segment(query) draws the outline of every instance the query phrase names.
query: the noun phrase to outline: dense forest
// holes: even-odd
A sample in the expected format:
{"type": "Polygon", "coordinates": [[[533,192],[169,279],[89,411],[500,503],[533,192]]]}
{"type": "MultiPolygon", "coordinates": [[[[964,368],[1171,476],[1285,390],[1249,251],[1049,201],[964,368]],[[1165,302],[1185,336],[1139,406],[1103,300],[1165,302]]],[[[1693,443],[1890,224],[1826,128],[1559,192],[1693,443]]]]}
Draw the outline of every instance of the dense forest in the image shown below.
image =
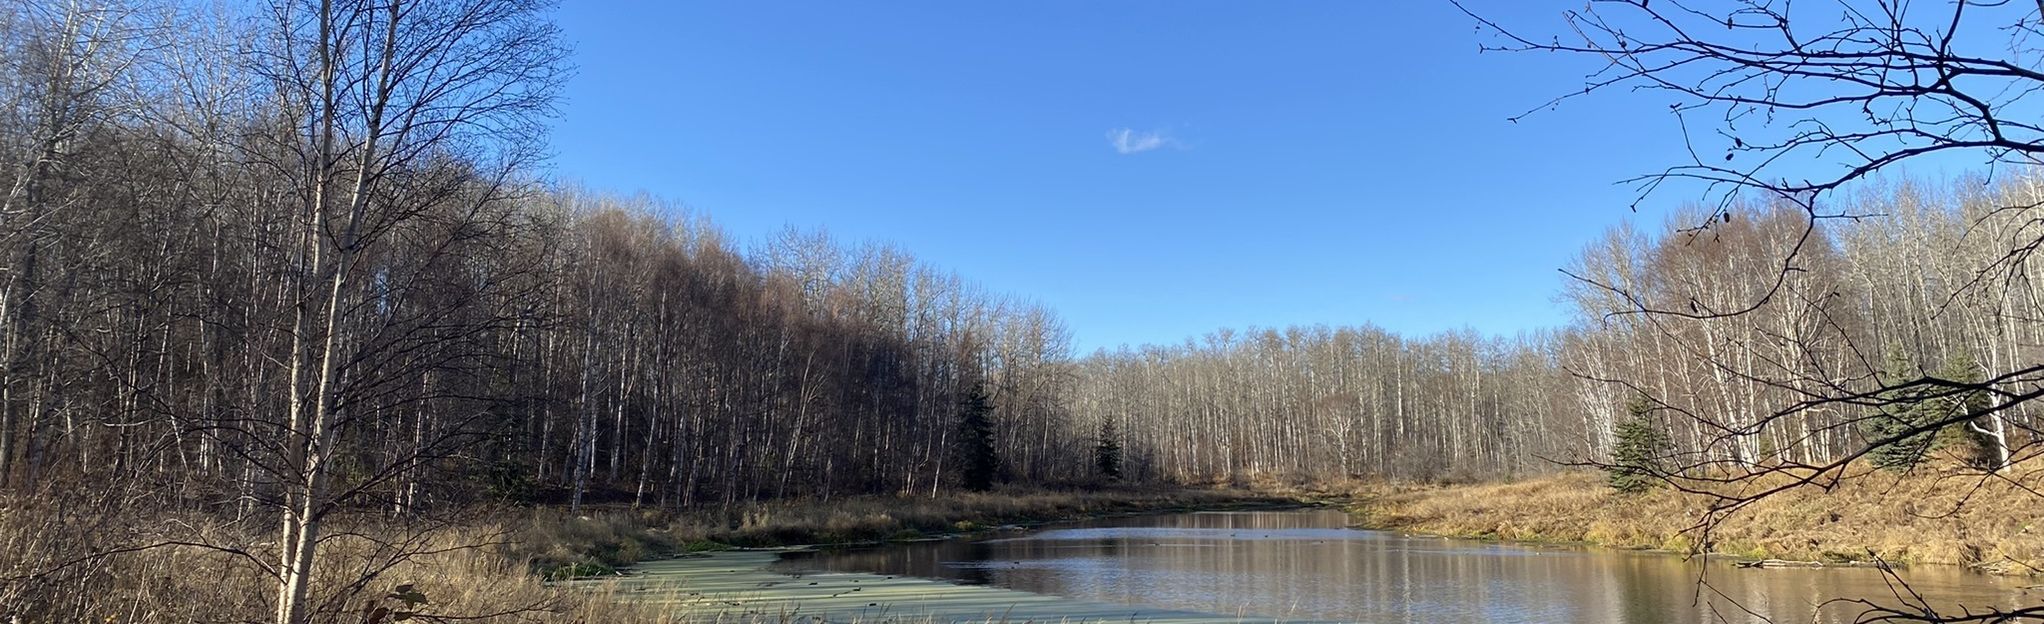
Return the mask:
{"type": "MultiPolygon", "coordinates": [[[[1708,231],[1689,228],[1706,217],[1701,211],[1675,214],[1659,226],[1616,226],[1578,256],[1563,297],[1575,316],[1568,327],[1510,339],[1488,338],[1464,332],[1406,339],[1371,327],[1224,331],[1178,346],[1127,349],[1085,357],[1070,405],[1082,422],[1114,421],[1140,474],[1167,479],[1209,479],[1247,472],[1418,478],[1487,477],[1551,470],[1561,463],[1605,462],[1632,402],[1646,396],[1665,414],[1737,415],[1729,421],[1668,417],[1655,419],[1677,444],[1670,454],[1696,464],[1819,464],[1859,452],[1881,439],[1873,426],[1884,414],[1871,396],[1859,408],[1832,405],[1782,412],[1779,408],[1837,392],[1863,392],[1928,376],[1979,381],[1988,370],[2011,370],[2038,359],[2044,333],[2044,285],[2031,256],[2009,254],[2012,243],[2035,238],[2035,210],[2006,210],[2040,200],[2034,179],[1990,184],[1897,184],[1860,193],[1853,209],[1869,217],[1815,224],[1799,210],[1782,206],[1743,206],[1718,218],[1708,231]],[[1683,310],[1687,317],[1639,314],[1640,309],[1683,310]],[[1777,286],[1754,276],[1787,275],[1777,286]],[[1793,248],[1792,272],[1780,270],[1793,248]]],[[[2037,435],[2034,406],[2020,405],[1966,424],[1984,464],[2005,465],[2037,435]]],[[[2038,379],[2000,379],[2012,393],[2037,386],[2038,379]]]]}
{"type": "MultiPolygon", "coordinates": [[[[24,500],[108,495],[109,507],[189,511],[280,530],[282,592],[302,591],[322,522],[345,516],[400,517],[481,502],[703,508],[771,498],[934,493],[995,482],[1078,485],[1107,479],[1195,483],[1267,474],[1328,478],[1467,479],[1515,476],[1608,459],[1623,421],[1642,412],[1712,416],[1655,420],[1693,465],[1820,464],[1881,444],[1886,406],[1809,399],[1870,392],[1928,374],[2033,393],[2036,377],[1983,377],[2044,359],[2044,278],[2033,255],[2041,191],[2034,177],[1863,186],[1845,219],[1814,220],[1808,211],[1762,198],[1611,229],[1557,280],[1575,319],[1567,326],[1505,339],[1464,332],[1409,337],[1368,326],[1223,330],[1183,343],[1078,354],[1056,313],[1024,298],[996,294],[883,243],[846,244],[800,228],[749,245],[734,241],[704,217],[657,199],[623,196],[548,180],[541,144],[567,56],[539,1],[453,0],[412,4],[279,2],[246,16],[173,5],[5,2],[0,21],[0,488],[24,500]]],[[[2039,413],[2021,404],[1962,422],[1969,462],[1998,469],[2036,440],[2039,413]]]]}
{"type": "MultiPolygon", "coordinates": [[[[0,275],[0,483],[21,491],[80,479],[175,483],[153,495],[248,512],[307,495],[291,486],[320,473],[322,504],[405,509],[484,497],[686,507],[794,495],[933,492],[957,485],[967,463],[959,436],[984,434],[1001,480],[1060,484],[1098,479],[1091,456],[1068,452],[1112,432],[1134,480],[1201,481],[1264,473],[1333,477],[1469,478],[1520,474],[1605,456],[1628,403],[1643,393],[1673,412],[1742,415],[1717,431],[1683,418],[1666,421],[1684,451],[1729,462],[1817,461],[1860,449],[1872,410],[1768,411],[1803,396],[1938,370],[1976,375],[2038,358],[2044,299],[2030,256],[2007,253],[2036,226],[2029,211],[1998,210],[2037,193],[2029,178],[1951,186],[1894,184],[1857,195],[1858,219],[1817,224],[1795,209],[1761,204],[1613,228],[1566,272],[1570,326],[1504,339],[1463,332],[1407,338],[1370,326],[1224,330],[1188,342],[1075,355],[1054,310],[985,290],[884,244],[847,245],[797,228],[748,246],[733,242],[705,218],[668,203],[546,182],[532,148],[563,53],[528,3],[455,3],[507,12],[487,20],[457,12],[390,24],[365,7],[347,27],[395,26],[469,34],[459,46],[397,36],[392,54],[417,73],[386,73],[369,58],[335,66],[347,98],[307,77],[318,34],[287,19],[281,32],[249,34],[224,17],[17,3],[6,18],[7,186],[0,275]],[[960,427],[961,403],[979,394],[991,408],[982,434],[960,427]],[[1688,319],[1628,313],[1645,307],[1695,311],[1688,319]],[[189,62],[210,55],[239,61],[214,67],[189,62]],[[213,26],[173,30],[166,18],[213,26]],[[1751,314],[1715,315],[1756,301],[1751,314]]],[[[2026,407],[1969,425],[1999,464],[2035,430],[2026,407]]]]}
{"type": "MultiPolygon", "coordinates": [[[[102,11],[14,14],[16,58],[68,65],[10,64],[11,121],[5,265],[0,471],[9,486],[32,488],[53,478],[147,475],[175,479],[190,500],[274,501],[306,460],[280,441],[312,436],[299,415],[317,402],[333,413],[317,449],[336,469],[338,492],[400,510],[486,485],[514,498],[548,488],[675,506],[794,494],[928,490],[946,482],[956,406],[967,388],[996,388],[1002,448],[1020,478],[1072,478],[1077,467],[1046,450],[1065,443],[1056,402],[1068,363],[1064,330],[1040,307],[997,297],[886,246],[841,247],[822,235],[797,232],[742,250],[705,222],[658,203],[541,183],[518,155],[409,144],[452,129],[370,127],[361,110],[303,112],[345,137],[322,161],[273,109],[309,105],[262,71],[219,77],[219,91],[165,90],[140,72],[175,69],[140,37],[172,35],[138,25],[147,15],[102,11]],[[456,482],[422,478],[442,467],[456,482]]],[[[539,37],[543,27],[530,22],[502,36],[539,37]]],[[[441,114],[426,103],[404,103],[423,116],[441,114]]],[[[466,85],[400,84],[406,90],[466,85]]]]}

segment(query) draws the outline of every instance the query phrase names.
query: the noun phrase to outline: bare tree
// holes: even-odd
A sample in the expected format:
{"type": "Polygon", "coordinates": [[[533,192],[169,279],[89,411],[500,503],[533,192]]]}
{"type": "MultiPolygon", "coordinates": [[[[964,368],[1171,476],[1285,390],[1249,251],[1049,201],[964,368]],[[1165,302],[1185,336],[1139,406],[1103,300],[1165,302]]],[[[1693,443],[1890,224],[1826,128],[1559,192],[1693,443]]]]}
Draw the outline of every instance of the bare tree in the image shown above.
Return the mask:
{"type": "Polygon", "coordinates": [[[298,184],[293,314],[289,327],[287,402],[281,468],[286,482],[276,621],[298,624],[310,617],[306,597],[323,519],[364,487],[335,491],[331,482],[344,428],[374,412],[395,371],[378,366],[406,333],[436,324],[430,318],[404,319],[383,312],[404,276],[379,270],[370,259],[392,236],[418,222],[468,180],[484,182],[468,209],[457,209],[452,228],[428,234],[443,237],[435,256],[490,222],[478,211],[494,200],[532,149],[536,121],[550,110],[563,54],[552,25],[540,14],[546,4],[527,0],[423,0],[416,2],[353,2],[280,0],[270,7],[274,28],[260,52],[257,70],[269,80],[291,129],[276,152],[289,158],[272,164],[298,184]],[[449,163],[449,153],[473,153],[466,164],[449,163]]]}
{"type": "MultiPolygon", "coordinates": [[[[2044,241],[2042,196],[2028,191],[2044,150],[2044,131],[2029,114],[2044,80],[2035,45],[2044,28],[2044,3],[1892,0],[1778,1],[1597,0],[1564,14],[1563,36],[1533,35],[1458,4],[1492,37],[1485,50],[1566,53],[1596,64],[1581,86],[1529,112],[1614,90],[1662,95],[1685,133],[1688,159],[1631,180],[1641,197],[1690,192],[1704,207],[1659,244],[1661,260],[1723,252],[1747,256],[1745,283],[1692,283],[1672,289],[1605,264],[1572,271],[1588,314],[1632,329],[1636,344],[1656,344],[1655,361],[1572,369],[1587,381],[1645,395],[1691,433],[1660,476],[1672,485],[1715,501],[1697,525],[1705,549],[1714,523],[1758,501],[1799,487],[1828,487],[1869,474],[1860,459],[1879,448],[1954,428],[1979,434],[1992,451],[1968,482],[2013,481],[2026,491],[2032,475],[2011,469],[2037,453],[2033,401],[2044,394],[2044,358],[2037,357],[2034,253],[2044,241]],[[1994,203],[1970,213],[1947,238],[1902,253],[1922,254],[1843,281],[1829,238],[1839,231],[1853,244],[1854,264],[1872,269],[1876,249],[1907,249],[1878,243],[1866,222],[1887,219],[1862,192],[1884,171],[1933,158],[1980,164],[1995,185],[1994,203]],[[1940,401],[1962,408],[1914,412],[1930,415],[1870,435],[1868,424],[1898,409],[1940,401]],[[1686,396],[1691,388],[1664,382],[1697,374],[1713,375],[1720,398],[1686,396]],[[1752,217],[1779,221],[1793,215],[1772,237],[1739,232],[1752,217]],[[1897,348],[1914,367],[1905,374],[1884,371],[1882,353],[1897,348]],[[1760,243],[1759,256],[1731,247],[1760,243]]],[[[1869,610],[1871,620],[1951,621],[1925,605],[1869,610]]],[[[1998,621],[2040,609],[1968,614],[1956,620],[1998,621]]],[[[1665,278],[1682,272],[1671,265],[1646,271],[1665,278]]]]}

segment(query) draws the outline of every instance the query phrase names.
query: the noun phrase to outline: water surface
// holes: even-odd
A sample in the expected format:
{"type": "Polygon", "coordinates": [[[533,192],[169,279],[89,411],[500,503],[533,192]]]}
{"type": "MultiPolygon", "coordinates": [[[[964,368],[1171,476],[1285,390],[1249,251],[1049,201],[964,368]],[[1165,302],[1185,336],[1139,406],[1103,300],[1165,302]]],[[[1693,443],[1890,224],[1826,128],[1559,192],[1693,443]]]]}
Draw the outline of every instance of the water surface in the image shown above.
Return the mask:
{"type": "MultiPolygon", "coordinates": [[[[1332,510],[1191,513],[1120,518],[968,538],[787,555],[774,566],[779,572],[854,572],[925,577],[1108,603],[1268,618],[1367,622],[1565,622],[1641,624],[1721,622],[1850,622],[1860,608],[1841,604],[1818,610],[1818,603],[1831,598],[1861,598],[1895,603],[1895,591],[1881,572],[1869,568],[1741,569],[1722,562],[1705,563],[1667,554],[1570,547],[1532,547],[1348,529],[1346,515],[1332,510]]],[[[2001,606],[2044,601],[2044,594],[2026,593],[2024,580],[1981,575],[1954,568],[1926,567],[1902,571],[1900,577],[1938,608],[2001,606]]]]}

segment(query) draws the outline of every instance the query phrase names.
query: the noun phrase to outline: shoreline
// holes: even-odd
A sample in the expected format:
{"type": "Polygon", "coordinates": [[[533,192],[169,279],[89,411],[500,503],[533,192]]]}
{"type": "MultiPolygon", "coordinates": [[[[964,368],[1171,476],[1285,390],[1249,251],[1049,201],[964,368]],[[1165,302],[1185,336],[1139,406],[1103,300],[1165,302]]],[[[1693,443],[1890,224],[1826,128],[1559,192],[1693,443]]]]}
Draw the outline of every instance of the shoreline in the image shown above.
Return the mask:
{"type": "Polygon", "coordinates": [[[575,517],[558,508],[534,509],[524,534],[525,547],[512,555],[523,560],[544,579],[552,581],[611,575],[635,563],[692,553],[744,549],[871,545],[966,536],[1007,526],[1024,527],[1101,518],[1184,512],[1298,508],[1312,504],[1289,496],[1248,489],[1187,487],[1183,488],[1121,488],[1092,491],[1015,490],[951,495],[937,498],[853,497],[827,502],[810,500],[768,501],[725,512],[707,510],[686,514],[625,510],[593,511],[575,517]]]}
{"type": "Polygon", "coordinates": [[[1929,478],[1902,477],[1835,490],[1794,490],[1760,502],[1715,526],[1710,549],[1697,549],[1692,524],[1703,506],[1695,499],[1661,489],[1641,495],[1620,495],[1603,486],[1599,475],[1568,473],[1501,483],[1440,486],[1349,484],[1322,489],[1316,496],[1345,500],[1341,505],[1357,528],[1500,543],[1583,546],[1727,560],[1735,564],[1761,562],[1760,567],[1953,567],[1994,576],[2044,576],[2044,530],[2031,530],[2032,518],[2015,509],[1940,499],[1927,493],[1929,478]],[[1889,496],[1907,497],[1899,510],[1889,496]]]}
{"type": "MultiPolygon", "coordinates": [[[[1357,530],[1388,532],[1410,537],[1430,537],[1499,545],[1527,547],[1559,547],[1589,550],[1602,550],[1657,555],[1688,559],[1698,558],[1725,563],[1744,569],[1810,568],[1879,568],[1884,564],[1870,561],[1841,561],[1833,562],[1771,558],[1755,558],[1733,552],[1721,552],[1693,553],[1656,547],[1641,547],[1609,544],[1580,540],[1540,539],[1511,539],[1485,535],[1462,535],[1415,530],[1405,528],[1375,526],[1357,523],[1346,527],[1357,530]]],[[[1915,567],[1956,568],[1987,576],[2014,576],[1983,571],[1967,566],[1938,563],[1911,564],[1891,561],[1885,565],[1898,570],[1915,567]]]]}
{"type": "MultiPolygon", "coordinates": [[[[895,543],[971,538],[992,531],[1042,528],[1065,523],[1160,514],[1241,511],[1298,511],[1329,509],[1348,514],[1354,507],[1327,500],[1170,507],[1091,514],[912,539],[740,549],[716,552],[685,553],[672,558],[650,560],[612,577],[575,579],[556,583],[597,599],[616,601],[634,608],[656,608],[680,621],[756,621],[763,617],[903,621],[1130,621],[1200,624],[1252,621],[1291,621],[1237,614],[1232,615],[1117,604],[989,586],[967,585],[944,579],[868,572],[786,571],[771,567],[786,553],[849,547],[881,547],[895,543]]],[[[1350,523],[1349,528],[1536,549],[1603,550],[1630,552],[1645,556],[1691,558],[1690,554],[1656,549],[1626,548],[1590,543],[1451,536],[1350,523]]],[[[1865,568],[1868,564],[1763,560],[1757,564],[1736,554],[1695,555],[1713,563],[1744,568],[1865,568]]]]}
{"type": "MultiPolygon", "coordinates": [[[[1584,477],[1566,475],[1502,484],[1450,486],[1352,486],[1348,493],[1196,488],[1094,494],[1103,498],[1056,513],[989,514],[968,506],[957,510],[972,513],[973,521],[953,520],[965,529],[855,540],[768,546],[726,546],[715,551],[682,551],[600,575],[550,581],[546,585],[580,596],[579,601],[607,603],[622,611],[639,612],[676,621],[724,620],[749,621],[792,614],[944,620],[1007,616],[1033,620],[1102,621],[1113,619],[1200,623],[1251,620],[1233,616],[1094,604],[1077,599],[958,584],[939,579],[834,572],[793,574],[766,569],[786,551],[884,546],[891,544],[968,538],[993,531],[1040,528],[1063,523],[1158,514],[1234,511],[1333,510],[1346,514],[1348,528],[1524,547],[1626,551],[1654,557],[1696,558],[1737,568],[1875,568],[1871,561],[1798,561],[1790,554],[1761,558],[1738,552],[1694,553],[1664,548],[1581,540],[1540,539],[1531,529],[1569,526],[1580,535],[1598,534],[1596,524],[1574,521],[1615,514],[1612,506],[1544,507],[1526,504],[1545,497],[1497,497],[1495,488],[1557,488],[1609,502],[1640,503],[1640,499],[1614,499],[1599,489],[1583,489],[1584,477]],[[1491,514],[1471,518],[1433,516],[1442,504],[1467,503],[1473,493],[1491,514]],[[826,575],[835,575],[838,591],[815,593],[809,585],[782,587],[795,579],[824,584],[826,575]],[[1428,528],[1461,529],[1460,535],[1428,528]]],[[[1922,561],[1902,561],[1894,567],[1953,568],[1993,576],[1992,570],[1922,561]]],[[[785,503],[776,504],[813,513],[821,508],[785,503]]],[[[1669,502],[1665,495],[1652,500],[1649,511],[1669,502]]],[[[1629,534],[1644,540],[1653,535],[1645,531],[1629,534]]],[[[887,499],[891,505],[915,502],[887,499]]],[[[847,511],[834,505],[833,514],[847,511]]]]}
{"type": "Polygon", "coordinates": [[[1156,624],[1219,624],[1280,621],[1297,622],[1243,614],[1233,615],[1108,603],[981,585],[965,585],[939,579],[846,572],[784,573],[768,569],[787,548],[692,554],[648,563],[644,572],[625,577],[567,581],[565,585],[606,593],[612,599],[669,609],[678,621],[804,621],[988,622],[993,621],[1074,622],[1146,622],[1156,624]]]}
{"type": "Polygon", "coordinates": [[[740,526],[710,526],[698,515],[614,523],[615,516],[582,519],[630,538],[652,541],[627,557],[609,557],[584,543],[572,554],[532,558],[535,571],[554,580],[611,575],[635,563],[698,552],[785,547],[856,547],[960,538],[1005,528],[1032,528],[1059,523],[1153,514],[1322,508],[1343,511],[1349,528],[1507,544],[1599,548],[1724,561],[1741,567],[1902,568],[1921,566],[1953,567],[1996,576],[2044,576],[2044,532],[2006,526],[2001,518],[1967,516],[1899,522],[1883,517],[1857,517],[1869,503],[1862,492],[1793,492],[1742,512],[1714,529],[1712,548],[1699,553],[1689,529],[1697,505],[1665,490],[1629,498],[1609,491],[1595,475],[1568,473],[1494,484],[1432,486],[1373,483],[1315,484],[1300,486],[1133,488],[1086,492],[1022,490],[921,499],[869,497],[831,501],[777,501],[759,505],[772,512],[748,511],[740,526]],[[580,574],[551,575],[563,565],[580,574]]]}

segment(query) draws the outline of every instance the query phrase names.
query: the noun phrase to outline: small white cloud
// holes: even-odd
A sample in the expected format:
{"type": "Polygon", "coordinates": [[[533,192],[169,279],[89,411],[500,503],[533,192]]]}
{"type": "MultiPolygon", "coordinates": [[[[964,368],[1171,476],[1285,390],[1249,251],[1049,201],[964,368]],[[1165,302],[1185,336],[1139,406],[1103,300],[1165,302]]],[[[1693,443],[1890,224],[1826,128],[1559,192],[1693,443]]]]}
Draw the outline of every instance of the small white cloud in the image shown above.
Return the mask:
{"type": "Polygon", "coordinates": [[[1175,147],[1180,145],[1178,141],[1161,131],[1138,131],[1128,128],[1117,128],[1106,133],[1110,144],[1119,154],[1128,155],[1150,151],[1165,147],[1175,147]]]}

